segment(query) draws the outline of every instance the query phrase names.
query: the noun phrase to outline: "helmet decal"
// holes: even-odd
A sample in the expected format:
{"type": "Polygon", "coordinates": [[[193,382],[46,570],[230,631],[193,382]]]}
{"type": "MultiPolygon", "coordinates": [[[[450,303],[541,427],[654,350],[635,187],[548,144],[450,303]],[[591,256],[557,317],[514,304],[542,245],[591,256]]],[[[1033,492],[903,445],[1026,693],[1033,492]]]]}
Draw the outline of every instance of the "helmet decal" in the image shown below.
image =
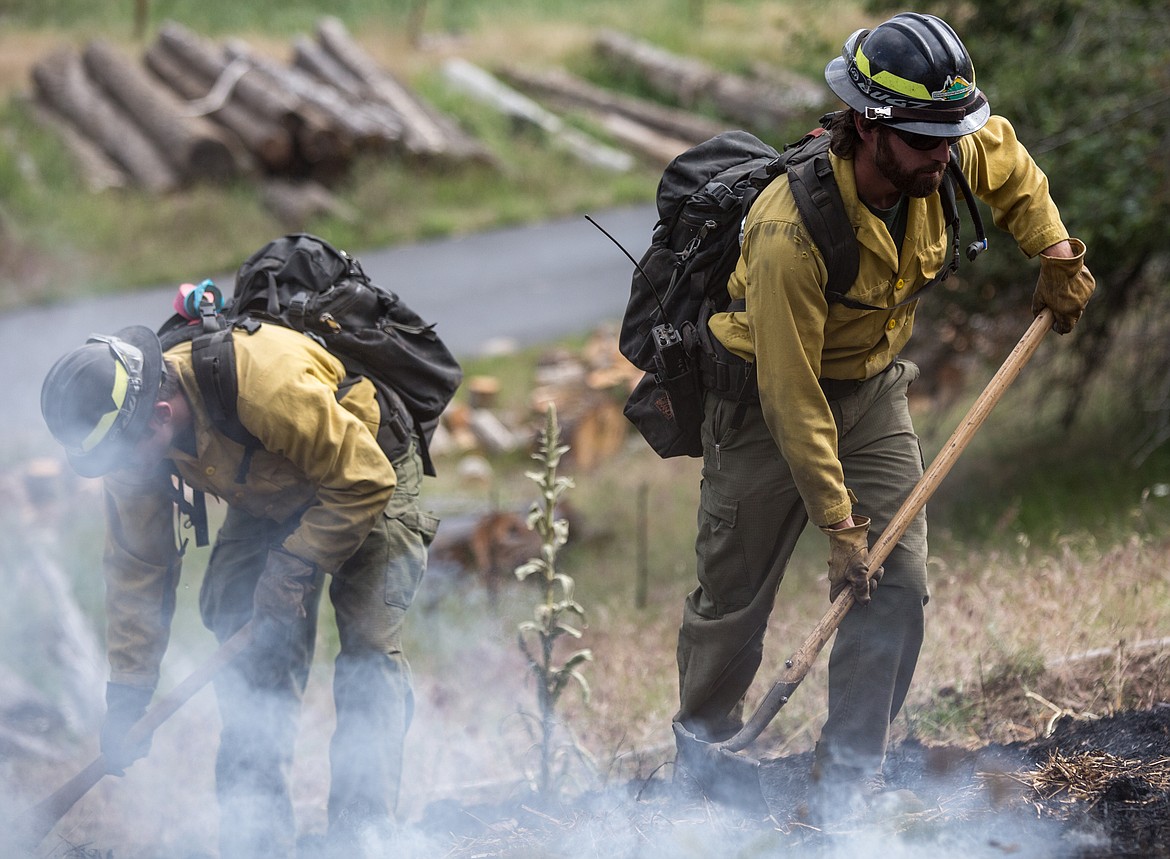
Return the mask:
{"type": "Polygon", "coordinates": [[[975,88],[974,81],[968,81],[960,75],[955,75],[947,78],[942,89],[931,92],[931,98],[935,100],[961,100],[967,98],[975,88]]]}

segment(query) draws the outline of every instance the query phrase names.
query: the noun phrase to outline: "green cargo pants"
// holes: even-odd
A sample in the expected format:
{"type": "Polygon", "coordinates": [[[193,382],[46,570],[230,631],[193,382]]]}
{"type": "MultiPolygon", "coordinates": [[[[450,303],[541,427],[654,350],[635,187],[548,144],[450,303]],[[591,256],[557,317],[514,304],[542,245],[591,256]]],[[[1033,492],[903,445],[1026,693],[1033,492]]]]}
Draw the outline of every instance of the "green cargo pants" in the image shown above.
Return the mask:
{"type": "MultiPolygon", "coordinates": [[[[808,519],[791,473],[762,418],[758,404],[749,404],[742,428],[728,428],[737,403],[707,395],[703,430],[704,456],[696,545],[698,587],[686,598],[678,643],[680,708],[675,718],[701,739],[719,742],[741,728],[744,698],[761,663],[765,631],[788,561],[808,519]],[[713,447],[715,437],[722,441],[717,457],[713,447]]],[[[925,513],[918,515],[884,564],[885,573],[869,607],[854,606],[838,628],[829,661],[829,711],[817,749],[818,763],[869,773],[880,771],[891,723],[905,700],[922,641],[927,590],[925,513]]],[[[919,370],[909,362],[897,361],[886,371],[860,385],[857,391],[830,402],[838,426],[839,448],[846,484],[858,497],[854,512],[871,517],[871,546],[923,473],[922,453],[909,414],[906,392],[919,370]]],[[[790,631],[794,648],[819,618],[808,618],[808,628],[790,631]]]]}
{"type": "MultiPolygon", "coordinates": [[[[414,448],[393,463],[399,484],[379,521],[354,555],[333,575],[329,588],[341,642],[332,682],[337,724],[330,745],[331,781],[328,805],[331,837],[355,835],[367,827],[390,827],[398,798],[404,739],[413,711],[411,676],[401,639],[404,620],[426,568],[426,552],[439,523],[418,509],[422,467],[414,448]]],[[[323,575],[307,604],[307,618],[248,651],[214,679],[223,727],[216,762],[217,792],[221,811],[220,852],[223,859],[294,856],[296,831],[290,794],[290,777],[299,711],[313,657],[323,575]]],[[[251,618],[253,592],[271,546],[279,546],[297,522],[273,523],[231,507],[218,534],[200,594],[202,620],[222,643],[251,618]]]]}

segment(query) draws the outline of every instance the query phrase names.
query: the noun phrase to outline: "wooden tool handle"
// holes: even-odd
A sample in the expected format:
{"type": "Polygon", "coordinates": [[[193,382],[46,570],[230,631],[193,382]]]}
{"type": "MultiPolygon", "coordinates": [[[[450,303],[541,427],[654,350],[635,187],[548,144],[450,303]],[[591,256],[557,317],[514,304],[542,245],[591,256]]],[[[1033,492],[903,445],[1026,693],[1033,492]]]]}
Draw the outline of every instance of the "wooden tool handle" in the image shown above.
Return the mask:
{"type": "MultiPolygon", "coordinates": [[[[1053,322],[1052,311],[1046,308],[1035,319],[953,433],[876,541],[870,552],[870,567],[881,566],[952,467],[984,421],[1034,353],[1053,322]]],[[[785,664],[785,670],[742,729],[719,746],[730,751],[739,751],[755,740],[774,717],[806,675],[812,664],[854,603],[852,589],[845,588],[799,648],[785,664]]]]}
{"type": "MultiPolygon", "coordinates": [[[[146,739],[222,669],[251,643],[253,636],[252,625],[248,624],[221,645],[215,653],[189,676],[155,703],[146,714],[127,731],[127,744],[134,745],[146,739]]],[[[100,755],[50,796],[28,810],[9,826],[9,831],[14,832],[14,841],[29,850],[37,846],[75,803],[99,782],[106,773],[107,765],[104,756],[100,755]]]]}

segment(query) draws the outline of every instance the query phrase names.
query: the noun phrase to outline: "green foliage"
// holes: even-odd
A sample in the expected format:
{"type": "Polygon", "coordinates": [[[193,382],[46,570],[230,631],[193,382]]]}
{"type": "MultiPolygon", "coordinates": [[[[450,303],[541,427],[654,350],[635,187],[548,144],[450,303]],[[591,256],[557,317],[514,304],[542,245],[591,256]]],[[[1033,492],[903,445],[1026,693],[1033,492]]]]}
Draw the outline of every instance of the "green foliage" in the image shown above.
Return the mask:
{"type": "MultiPolygon", "coordinates": [[[[1089,266],[1099,282],[1096,295],[1071,342],[1079,360],[1058,378],[1068,399],[1063,419],[1066,427],[1087,400],[1087,384],[1114,348],[1150,351],[1153,358],[1136,367],[1126,384],[1142,387],[1165,377],[1170,368],[1170,356],[1154,342],[1125,342],[1116,336],[1117,326],[1148,297],[1164,291],[1165,225],[1170,215],[1170,165],[1165,157],[1170,121],[1170,7],[1151,0],[1120,0],[1104,3],[1087,0],[991,0],[974,5],[960,0],[943,0],[922,6],[952,23],[974,59],[978,82],[988,95],[993,111],[1007,117],[1049,178],[1053,196],[1071,233],[1087,242],[1089,266]]],[[[1024,307],[1031,291],[1018,253],[992,252],[962,273],[975,284],[967,305],[1000,310],[1024,307]]],[[[903,7],[891,0],[870,0],[871,8],[890,12],[903,7]]],[[[1012,248],[1007,236],[993,245],[1012,248]]],[[[1160,414],[1165,417],[1170,403],[1163,403],[1160,414]]]]}
{"type": "Polygon", "coordinates": [[[556,750],[554,744],[555,712],[559,699],[569,684],[575,681],[587,701],[590,687],[579,668],[593,657],[589,649],[576,650],[558,666],[555,655],[557,641],[563,636],[578,639],[585,621],[585,610],[574,600],[574,579],[557,570],[557,555],[568,539],[568,521],[557,517],[557,505],[564,492],[573,486],[572,479],[557,475],[558,464],[569,448],[560,444],[555,405],[549,404],[547,422],[540,435],[537,450],[532,456],[544,469],[526,474],[540,487],[540,499],[532,505],[528,518],[528,527],[539,535],[541,542],[540,557],[531,559],[516,569],[515,574],[522,581],[534,576],[541,586],[542,600],[534,609],[535,620],[520,623],[518,627],[519,646],[536,680],[538,705],[541,725],[539,791],[547,797],[553,790],[552,765],[556,750]]]}

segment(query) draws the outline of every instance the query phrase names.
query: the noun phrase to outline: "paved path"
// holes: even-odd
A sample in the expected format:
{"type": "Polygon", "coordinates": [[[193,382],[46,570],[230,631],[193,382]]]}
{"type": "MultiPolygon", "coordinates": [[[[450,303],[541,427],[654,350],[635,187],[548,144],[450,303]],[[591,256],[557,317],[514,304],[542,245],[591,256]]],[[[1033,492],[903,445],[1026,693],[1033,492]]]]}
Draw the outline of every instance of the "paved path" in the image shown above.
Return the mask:
{"type": "MultiPolygon", "coordinates": [[[[534,226],[503,229],[459,238],[358,254],[368,275],[395,291],[425,318],[436,323],[438,332],[458,356],[472,358],[503,342],[530,345],[585,331],[606,320],[619,320],[628,297],[631,263],[598,231],[580,216],[534,226]]],[[[0,314],[0,358],[3,368],[3,408],[0,412],[0,456],[39,454],[53,447],[39,412],[39,391],[44,375],[57,357],[82,342],[91,331],[109,332],[132,323],[156,326],[169,315],[176,284],[127,295],[84,300],[66,305],[0,314]]],[[[652,205],[594,213],[594,218],[638,257],[647,245],[655,216],[652,205]]],[[[228,290],[231,285],[231,275],[218,279],[228,290]]]]}

